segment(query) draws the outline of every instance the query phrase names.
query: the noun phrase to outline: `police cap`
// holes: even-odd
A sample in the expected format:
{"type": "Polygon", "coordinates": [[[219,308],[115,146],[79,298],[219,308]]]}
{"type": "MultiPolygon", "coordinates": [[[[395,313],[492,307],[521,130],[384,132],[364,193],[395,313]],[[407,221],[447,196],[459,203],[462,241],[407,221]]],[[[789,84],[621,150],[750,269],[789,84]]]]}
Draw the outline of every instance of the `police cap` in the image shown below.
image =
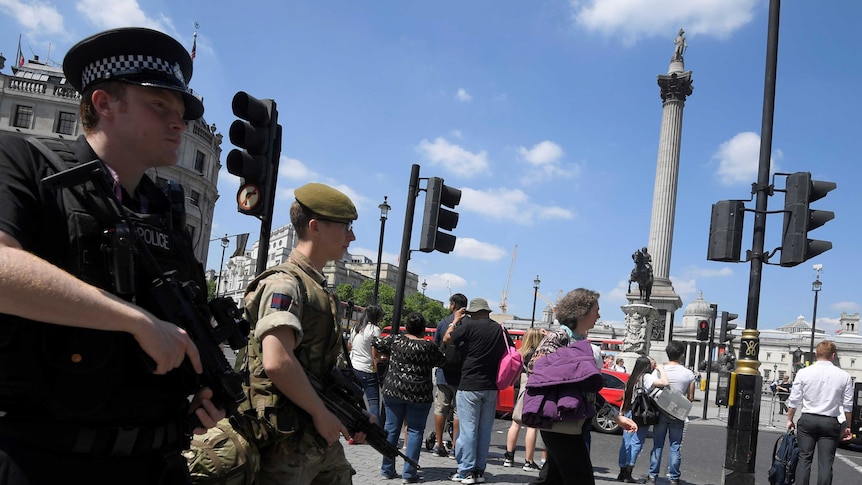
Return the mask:
{"type": "Polygon", "coordinates": [[[350,221],[358,219],[358,215],[354,204],[346,195],[336,189],[326,185],[318,183],[309,183],[296,189],[294,193],[297,201],[304,207],[314,213],[324,217],[336,220],[350,221]]]}
{"type": "Polygon", "coordinates": [[[108,30],[89,37],[79,42],[68,51],[63,62],[63,71],[69,84],[82,93],[88,88],[101,82],[115,80],[142,86],[173,90],[182,94],[185,107],[184,118],[188,120],[198,119],[203,115],[204,109],[201,99],[189,89],[188,84],[192,76],[192,60],[185,48],[173,38],[163,33],[150,29],[133,27],[108,30]]]}

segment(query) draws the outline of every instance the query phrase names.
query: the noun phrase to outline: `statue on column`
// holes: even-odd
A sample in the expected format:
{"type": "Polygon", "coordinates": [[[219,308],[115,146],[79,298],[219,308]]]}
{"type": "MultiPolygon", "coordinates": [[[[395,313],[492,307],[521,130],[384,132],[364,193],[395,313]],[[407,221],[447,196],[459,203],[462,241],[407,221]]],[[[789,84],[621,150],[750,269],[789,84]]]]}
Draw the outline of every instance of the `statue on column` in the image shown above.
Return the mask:
{"type": "Polygon", "coordinates": [[[681,27],[678,34],[674,40],[675,47],[674,52],[671,59],[671,62],[678,61],[682,62],[684,53],[687,47],[686,39],[684,35],[685,33],[681,27]]]}
{"type": "Polygon", "coordinates": [[[643,247],[635,252],[632,256],[635,266],[631,273],[628,286],[628,292],[631,293],[631,286],[632,282],[637,283],[640,295],[640,299],[645,303],[649,303],[653,281],[653,269],[651,263],[651,256],[648,252],[647,247],[643,247]]]}

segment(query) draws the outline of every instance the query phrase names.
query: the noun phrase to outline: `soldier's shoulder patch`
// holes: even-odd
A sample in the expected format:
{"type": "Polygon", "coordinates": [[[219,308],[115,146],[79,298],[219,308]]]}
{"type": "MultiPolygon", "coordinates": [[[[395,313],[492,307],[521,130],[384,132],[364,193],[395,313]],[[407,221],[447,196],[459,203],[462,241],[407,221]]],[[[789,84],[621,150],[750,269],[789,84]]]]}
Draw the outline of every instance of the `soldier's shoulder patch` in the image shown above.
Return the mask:
{"type": "Polygon", "coordinates": [[[270,308],[277,310],[288,310],[290,307],[292,302],[292,298],[290,295],[279,293],[275,293],[272,295],[270,308]]]}

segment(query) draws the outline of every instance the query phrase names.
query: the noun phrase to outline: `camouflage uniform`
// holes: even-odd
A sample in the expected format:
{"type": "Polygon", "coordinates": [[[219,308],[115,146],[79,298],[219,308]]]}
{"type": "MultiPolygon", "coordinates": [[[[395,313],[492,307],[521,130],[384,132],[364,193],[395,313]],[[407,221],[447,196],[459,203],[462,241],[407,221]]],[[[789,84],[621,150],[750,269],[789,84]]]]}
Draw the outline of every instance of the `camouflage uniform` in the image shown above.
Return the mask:
{"type": "MultiPolygon", "coordinates": [[[[326,290],[326,278],[303,253],[293,250],[287,261],[262,273],[247,287],[245,299],[245,317],[252,325],[247,357],[250,374],[249,405],[277,430],[271,444],[261,449],[262,459],[257,484],[351,484],[354,472],[339,441],[329,447],[316,430],[309,415],[286,398],[267,377],[262,364],[261,343],[265,334],[280,326],[290,327],[295,333],[297,346],[294,352],[305,371],[322,379],[333,368],[342,349],[340,325],[337,316],[337,298],[326,290]]],[[[313,212],[335,218],[352,220],[356,218],[355,207],[342,193],[339,198],[330,194],[333,189],[315,183],[296,190],[297,202],[306,203],[313,212]],[[328,211],[326,204],[340,204],[335,209],[345,209],[341,212],[328,211]]]]}

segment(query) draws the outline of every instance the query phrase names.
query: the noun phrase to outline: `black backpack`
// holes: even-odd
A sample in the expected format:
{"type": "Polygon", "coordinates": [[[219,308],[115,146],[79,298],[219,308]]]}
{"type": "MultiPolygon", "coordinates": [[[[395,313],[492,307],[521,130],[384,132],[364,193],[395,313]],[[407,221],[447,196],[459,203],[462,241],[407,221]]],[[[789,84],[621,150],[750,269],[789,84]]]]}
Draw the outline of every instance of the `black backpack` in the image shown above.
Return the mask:
{"type": "Polygon", "coordinates": [[[775,444],[773,452],[773,460],[772,465],[768,473],[768,477],[770,485],[790,485],[795,483],[795,476],[799,453],[797,439],[793,430],[788,430],[786,433],[778,438],[775,444]]]}
{"type": "MultiPolygon", "coordinates": [[[[444,364],[439,367],[445,372],[452,373],[460,373],[462,368],[463,362],[465,357],[462,345],[444,344],[441,337],[440,348],[443,352],[445,356],[444,364]]],[[[450,320],[449,323],[451,325],[452,314],[446,319],[450,320]]]]}

